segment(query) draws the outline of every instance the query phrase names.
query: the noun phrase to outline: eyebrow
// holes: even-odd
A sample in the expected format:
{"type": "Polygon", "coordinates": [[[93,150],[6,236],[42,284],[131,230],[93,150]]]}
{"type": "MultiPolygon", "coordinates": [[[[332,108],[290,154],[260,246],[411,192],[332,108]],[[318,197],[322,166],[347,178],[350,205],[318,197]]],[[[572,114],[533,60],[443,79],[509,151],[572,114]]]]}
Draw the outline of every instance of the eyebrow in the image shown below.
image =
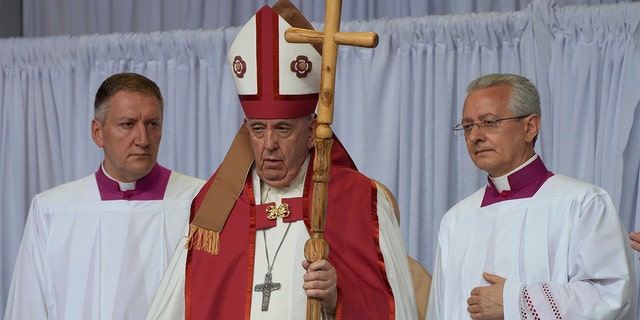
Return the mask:
{"type": "MultiPolygon", "coordinates": [[[[296,125],[293,122],[285,120],[281,120],[281,121],[274,122],[271,124],[275,127],[276,126],[290,126],[292,127],[296,125]]],[[[253,121],[253,123],[251,120],[247,123],[251,126],[258,125],[267,126],[267,122],[266,121],[258,120],[253,121]]]]}
{"type": "MultiPolygon", "coordinates": [[[[489,117],[499,117],[498,115],[491,113],[484,113],[486,114],[482,114],[477,118],[480,120],[484,120],[489,117]]],[[[464,121],[470,122],[474,122],[469,118],[464,118],[460,121],[462,122],[466,122],[464,121]]]]}

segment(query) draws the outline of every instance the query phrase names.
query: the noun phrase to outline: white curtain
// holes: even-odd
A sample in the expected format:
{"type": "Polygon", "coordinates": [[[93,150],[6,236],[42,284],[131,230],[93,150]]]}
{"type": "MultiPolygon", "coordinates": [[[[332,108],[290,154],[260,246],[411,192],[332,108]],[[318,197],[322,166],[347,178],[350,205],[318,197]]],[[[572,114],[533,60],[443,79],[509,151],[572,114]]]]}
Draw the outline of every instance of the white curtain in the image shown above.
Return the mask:
{"type": "MultiPolygon", "coordinates": [[[[377,49],[340,47],[333,128],[362,172],[386,184],[397,197],[401,211],[401,227],[408,252],[430,270],[440,218],[448,208],[485,183],[487,178],[470,161],[462,139],[452,136],[451,127],[460,121],[465,85],[479,75],[494,72],[511,72],[525,75],[538,85],[543,100],[542,129],[536,148],[552,171],[599,184],[609,191],[628,231],[639,228],[640,156],[640,86],[640,3],[589,6],[556,7],[546,0],[536,0],[520,11],[343,22],[342,31],[375,31],[381,36],[377,49]]],[[[164,133],[158,162],[183,173],[207,179],[220,162],[243,118],[225,60],[227,48],[238,28],[204,30],[0,40],[0,182],[0,255],[0,312],[4,312],[4,302],[30,199],[36,192],[95,172],[101,159],[101,151],[91,142],[89,129],[94,91],[103,79],[114,72],[133,71],[147,75],[158,83],[166,98],[164,133]]]]}
{"type": "Polygon", "coordinates": [[[90,122],[93,117],[93,98],[100,83],[111,74],[124,71],[138,72],[154,80],[162,90],[165,99],[164,126],[159,158],[161,164],[193,176],[208,178],[221,160],[242,120],[242,114],[234,87],[225,63],[227,48],[238,30],[226,29],[214,31],[164,32],[141,34],[117,34],[73,37],[65,36],[46,38],[0,40],[0,162],[0,232],[1,259],[0,270],[0,316],[4,313],[6,297],[14,262],[31,198],[36,193],[59,184],[85,176],[96,171],[102,158],[102,151],[92,141],[90,135],[90,122]]]}
{"type": "MultiPolygon", "coordinates": [[[[262,5],[272,5],[278,0],[190,0],[186,1],[164,0],[111,0],[107,1],[91,0],[23,0],[23,35],[29,37],[64,35],[101,34],[117,32],[142,32],[165,31],[179,29],[213,29],[221,27],[243,25],[262,5]]],[[[504,12],[524,9],[532,0],[428,0],[344,0],[342,4],[342,20],[346,21],[433,15],[459,14],[478,12],[504,12]]],[[[311,21],[324,22],[325,1],[313,0],[291,0],[305,15],[311,21]]],[[[557,5],[589,5],[607,3],[614,3],[640,0],[556,0],[557,5]]]]}

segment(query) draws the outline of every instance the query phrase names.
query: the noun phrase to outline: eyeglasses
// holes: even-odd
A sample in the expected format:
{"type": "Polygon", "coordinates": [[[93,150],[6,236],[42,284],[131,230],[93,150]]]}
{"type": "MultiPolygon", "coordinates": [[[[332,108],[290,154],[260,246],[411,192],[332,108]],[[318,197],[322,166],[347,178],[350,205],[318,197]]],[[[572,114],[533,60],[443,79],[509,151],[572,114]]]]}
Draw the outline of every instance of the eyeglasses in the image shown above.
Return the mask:
{"type": "Polygon", "coordinates": [[[461,123],[454,126],[452,130],[455,136],[467,135],[471,132],[473,127],[477,126],[478,129],[487,130],[495,129],[498,127],[498,123],[502,121],[509,120],[519,119],[527,117],[532,114],[527,114],[527,115],[512,117],[495,119],[491,120],[485,120],[481,122],[477,123],[476,122],[472,123],[461,123]]]}

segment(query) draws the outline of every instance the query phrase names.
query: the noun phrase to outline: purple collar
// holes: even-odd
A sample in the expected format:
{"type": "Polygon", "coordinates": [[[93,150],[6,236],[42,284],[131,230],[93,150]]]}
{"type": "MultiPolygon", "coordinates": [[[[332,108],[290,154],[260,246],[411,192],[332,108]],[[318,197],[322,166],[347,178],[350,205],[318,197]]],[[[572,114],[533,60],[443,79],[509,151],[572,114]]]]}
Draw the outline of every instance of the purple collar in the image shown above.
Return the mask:
{"type": "Polygon", "coordinates": [[[96,180],[102,201],[113,200],[162,200],[166,189],[171,172],[171,170],[163,167],[156,163],[152,169],[147,175],[136,182],[136,186],[134,190],[121,191],[117,182],[107,177],[103,171],[101,165],[95,174],[96,180]]]}
{"type": "Polygon", "coordinates": [[[553,176],[553,172],[549,172],[539,156],[538,158],[516,172],[512,173],[507,177],[511,190],[507,190],[499,192],[489,177],[487,177],[488,183],[481,206],[483,207],[503,201],[526,198],[532,197],[549,177],[553,176]]]}

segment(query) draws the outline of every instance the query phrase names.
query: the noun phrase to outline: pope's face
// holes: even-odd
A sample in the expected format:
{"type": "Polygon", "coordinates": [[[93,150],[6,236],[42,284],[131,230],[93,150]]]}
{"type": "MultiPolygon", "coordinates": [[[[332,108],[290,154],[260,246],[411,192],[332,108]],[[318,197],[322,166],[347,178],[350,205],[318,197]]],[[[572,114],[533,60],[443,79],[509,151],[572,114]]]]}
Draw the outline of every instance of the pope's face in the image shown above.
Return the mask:
{"type": "Polygon", "coordinates": [[[105,116],[104,125],[94,118],[92,122],[92,136],[95,143],[104,150],[104,166],[107,173],[117,180],[124,182],[130,182],[138,180],[148,174],[156,163],[162,132],[162,114],[160,102],[154,95],[131,91],[120,91],[107,100],[108,110],[105,116]]]}
{"type": "Polygon", "coordinates": [[[257,173],[261,180],[273,187],[279,188],[287,186],[298,174],[309,153],[309,149],[313,147],[313,143],[316,121],[308,116],[294,119],[245,119],[245,125],[249,129],[251,145],[255,160],[257,173]]]}
{"type": "MultiPolygon", "coordinates": [[[[468,152],[475,165],[480,169],[486,171],[491,177],[498,177],[508,173],[529,159],[534,154],[533,139],[537,133],[539,126],[539,116],[534,114],[520,119],[507,120],[498,122],[496,128],[480,128],[473,126],[470,132],[464,134],[468,152]]],[[[504,85],[501,85],[472,91],[464,101],[462,124],[477,123],[516,116],[508,107],[512,88],[504,85]]]]}

